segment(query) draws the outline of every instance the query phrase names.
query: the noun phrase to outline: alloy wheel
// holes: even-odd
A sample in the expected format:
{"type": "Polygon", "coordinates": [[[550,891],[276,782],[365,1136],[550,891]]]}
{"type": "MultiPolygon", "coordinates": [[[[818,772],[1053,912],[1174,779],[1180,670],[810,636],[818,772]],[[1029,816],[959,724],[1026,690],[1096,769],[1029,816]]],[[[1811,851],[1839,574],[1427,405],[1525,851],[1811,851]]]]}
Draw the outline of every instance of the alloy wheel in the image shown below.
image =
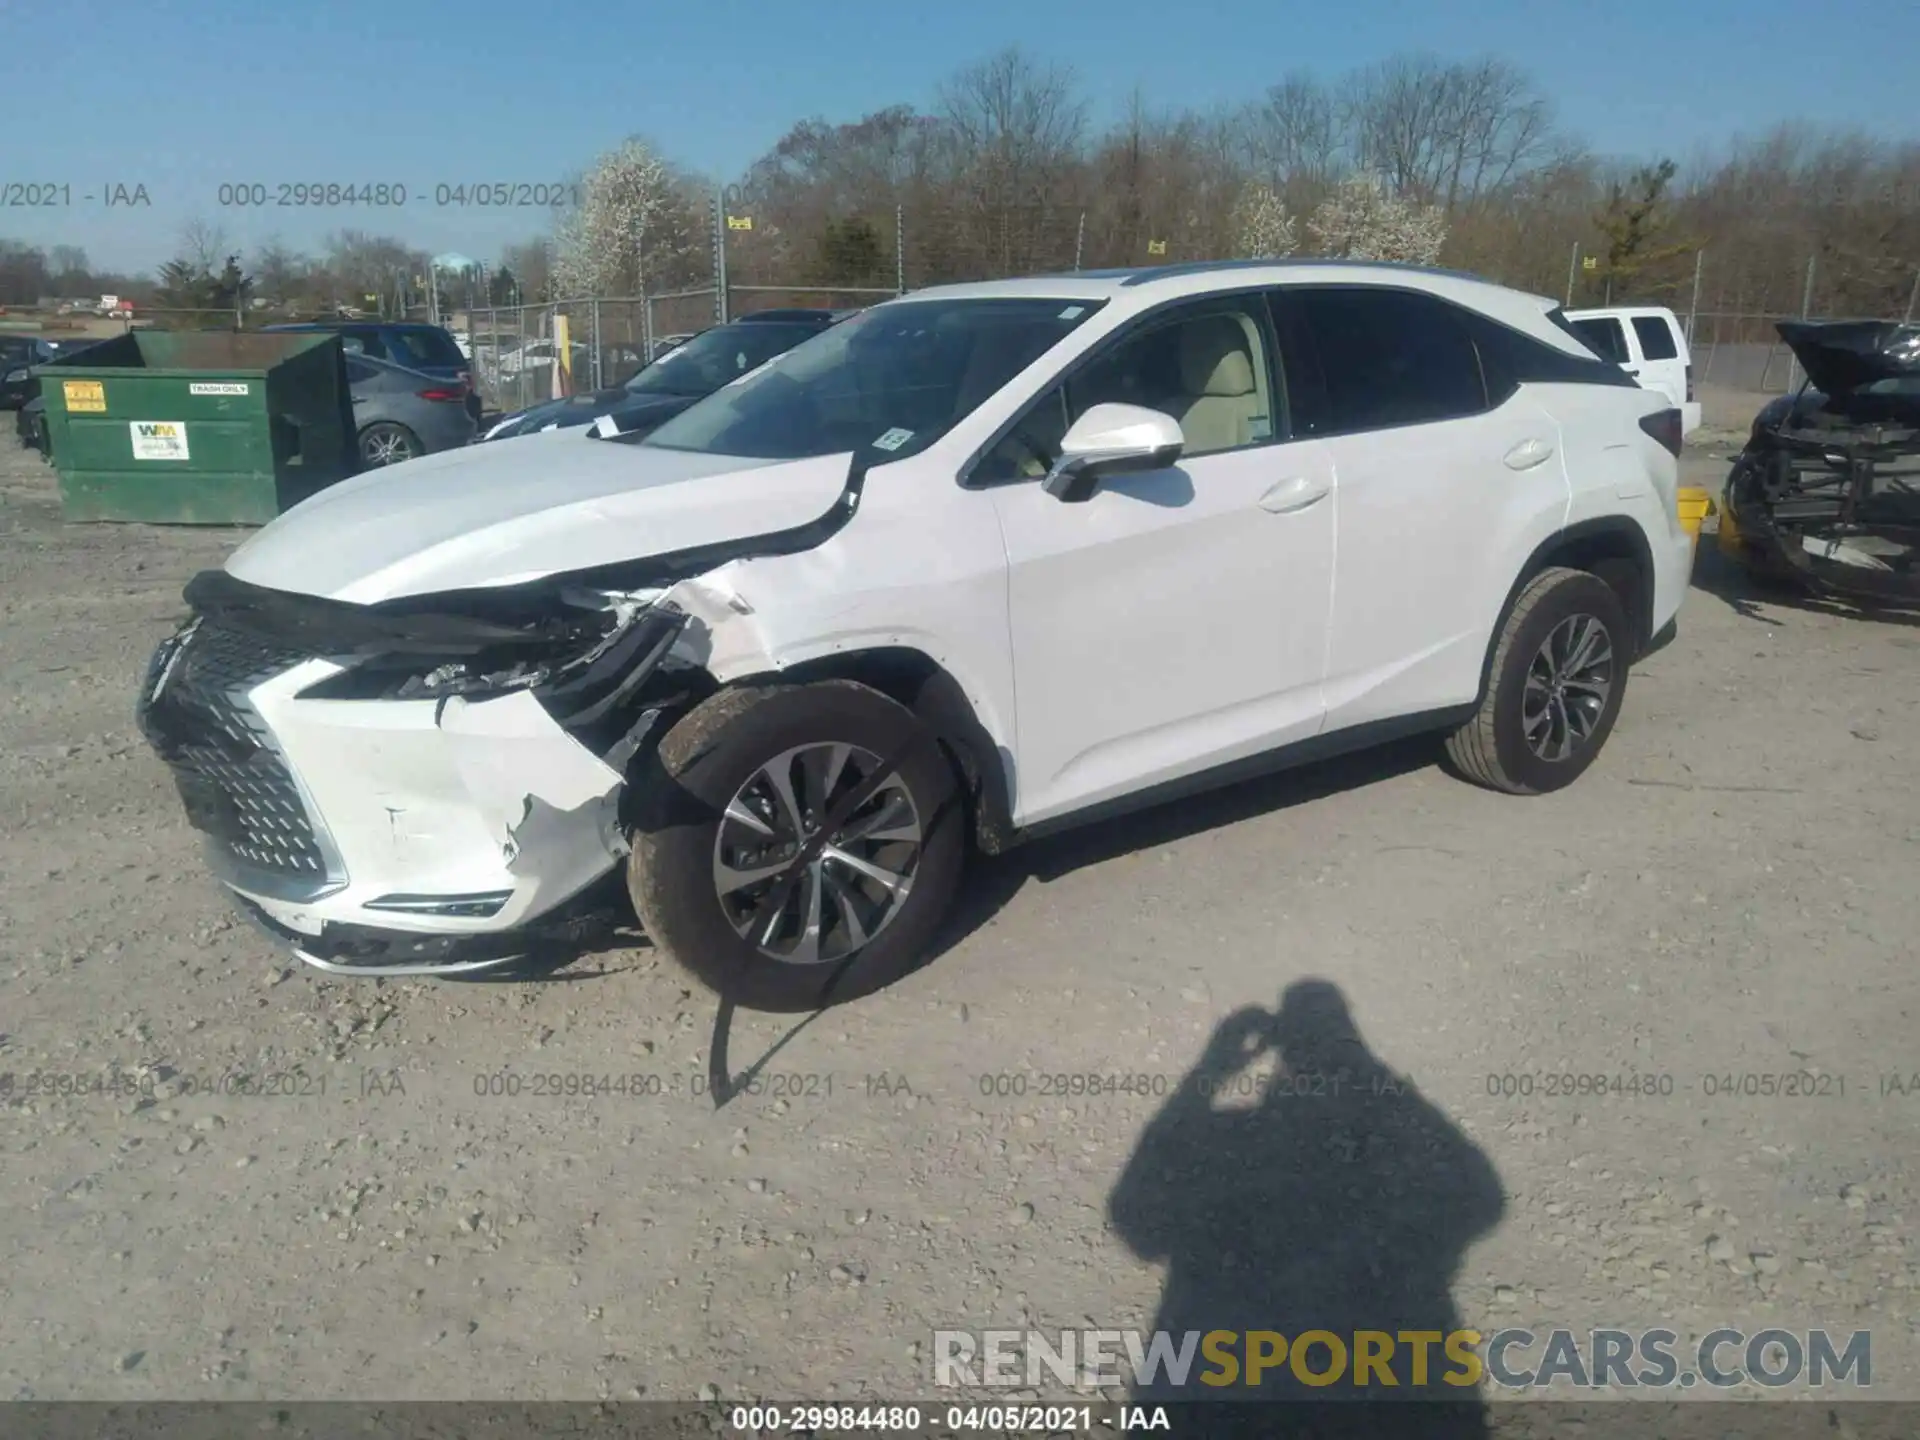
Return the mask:
{"type": "Polygon", "coordinates": [[[796,965],[841,961],[865,946],[896,917],[910,894],[923,843],[923,822],[909,790],[897,771],[882,775],[883,760],[868,750],[845,743],[816,743],[789,749],[763,764],[740,786],[724,812],[715,839],[712,880],[724,914],[737,933],[770,958],[796,965]],[[869,792],[833,832],[822,829],[828,818],[859,787],[869,792]]]}
{"type": "Polygon", "coordinates": [[[410,459],[412,455],[411,447],[406,437],[395,430],[370,435],[363,444],[363,457],[369,465],[380,466],[395,464],[410,459]]]}
{"type": "Polygon", "coordinates": [[[1569,616],[1554,627],[1528,667],[1522,698],[1522,723],[1525,740],[1536,757],[1556,763],[1570,759],[1590,741],[1605,713],[1615,680],[1615,651],[1608,628],[1597,618],[1585,613],[1569,616]]]}

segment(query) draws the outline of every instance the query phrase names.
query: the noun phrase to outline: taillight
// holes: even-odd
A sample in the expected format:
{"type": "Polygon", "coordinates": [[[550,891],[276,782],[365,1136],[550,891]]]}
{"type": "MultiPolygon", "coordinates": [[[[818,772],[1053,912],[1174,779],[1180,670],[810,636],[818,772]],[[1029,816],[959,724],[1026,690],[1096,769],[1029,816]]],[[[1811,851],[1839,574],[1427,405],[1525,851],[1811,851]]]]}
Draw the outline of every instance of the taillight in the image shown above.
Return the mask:
{"type": "Polygon", "coordinates": [[[1681,454],[1683,442],[1683,422],[1681,412],[1677,409],[1669,408],[1642,417],[1639,423],[1644,432],[1659,443],[1677,459],[1681,454]]]}
{"type": "Polygon", "coordinates": [[[465,389],[455,389],[433,388],[417,392],[418,398],[431,401],[463,401],[465,397],[465,389]]]}

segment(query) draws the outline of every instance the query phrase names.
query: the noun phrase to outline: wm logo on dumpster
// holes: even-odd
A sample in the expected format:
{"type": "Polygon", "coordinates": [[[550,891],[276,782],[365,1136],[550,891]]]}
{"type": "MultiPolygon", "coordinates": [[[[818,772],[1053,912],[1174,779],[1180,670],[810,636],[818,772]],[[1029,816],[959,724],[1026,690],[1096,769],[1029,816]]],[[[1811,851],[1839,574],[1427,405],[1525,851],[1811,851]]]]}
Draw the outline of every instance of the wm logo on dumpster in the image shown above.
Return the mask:
{"type": "Polygon", "coordinates": [[[138,460],[186,460],[190,458],[187,429],[183,422],[161,421],[136,422],[130,422],[133,459],[138,460]]]}

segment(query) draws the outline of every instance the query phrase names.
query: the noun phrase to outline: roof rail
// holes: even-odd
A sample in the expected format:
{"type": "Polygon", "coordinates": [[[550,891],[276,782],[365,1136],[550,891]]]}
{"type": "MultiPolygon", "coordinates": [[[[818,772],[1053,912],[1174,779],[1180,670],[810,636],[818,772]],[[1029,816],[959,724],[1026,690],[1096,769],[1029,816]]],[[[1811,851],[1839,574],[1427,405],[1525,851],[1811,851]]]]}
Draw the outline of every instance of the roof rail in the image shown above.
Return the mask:
{"type": "Polygon", "coordinates": [[[1362,268],[1401,272],[1409,272],[1489,283],[1483,276],[1452,269],[1387,261],[1310,257],[1305,258],[1284,257],[1272,259],[1240,259],[1184,262],[1123,272],[1122,286],[1131,287],[1162,280],[1216,272],[1268,268],[1362,268]]]}

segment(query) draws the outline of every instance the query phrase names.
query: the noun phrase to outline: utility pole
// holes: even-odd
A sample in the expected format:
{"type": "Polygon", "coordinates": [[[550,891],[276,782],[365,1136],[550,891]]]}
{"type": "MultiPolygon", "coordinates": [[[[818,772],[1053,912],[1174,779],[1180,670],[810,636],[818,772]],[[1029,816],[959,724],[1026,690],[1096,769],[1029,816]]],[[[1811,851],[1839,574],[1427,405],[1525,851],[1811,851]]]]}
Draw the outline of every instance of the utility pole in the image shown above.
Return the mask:
{"type": "Polygon", "coordinates": [[[1565,305],[1570,308],[1573,303],[1573,295],[1579,260],[1580,245],[1577,239],[1572,247],[1566,291],[1565,305]]]}
{"type": "Polygon", "coordinates": [[[1917,270],[1913,287],[1911,289],[1905,312],[1903,323],[1912,323],[1917,303],[1920,303],[1920,270],[1917,270]]]}
{"type": "Polygon", "coordinates": [[[1698,307],[1703,274],[1704,250],[1696,250],[1696,265],[1686,333],[1689,347],[1693,347],[1697,323],[1698,307]]]}
{"type": "Polygon", "coordinates": [[[904,295],[906,291],[905,282],[905,250],[904,205],[896,205],[896,294],[904,295]]]}
{"type": "Polygon", "coordinates": [[[1074,265],[1075,272],[1079,272],[1082,268],[1084,248],[1085,224],[1086,216],[1084,210],[1079,213],[1077,226],[1074,265]]]}

